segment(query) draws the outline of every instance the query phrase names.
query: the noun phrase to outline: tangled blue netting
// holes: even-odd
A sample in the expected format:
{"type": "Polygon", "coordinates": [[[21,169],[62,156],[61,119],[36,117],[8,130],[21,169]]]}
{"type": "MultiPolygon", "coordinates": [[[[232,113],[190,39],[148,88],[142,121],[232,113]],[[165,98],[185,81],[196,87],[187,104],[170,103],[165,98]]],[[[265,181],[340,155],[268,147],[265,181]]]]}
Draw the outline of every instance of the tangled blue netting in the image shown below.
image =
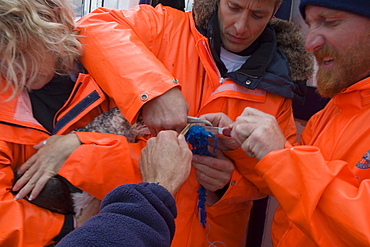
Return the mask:
{"type": "MultiPolygon", "coordinates": [[[[192,153],[198,155],[202,155],[214,157],[214,155],[210,152],[208,148],[210,143],[210,138],[214,139],[214,143],[213,152],[217,147],[217,140],[216,136],[212,133],[205,130],[203,126],[197,125],[193,125],[189,130],[186,135],[186,141],[192,145],[192,153]]],[[[199,201],[198,206],[200,221],[204,229],[206,226],[206,218],[207,216],[205,207],[206,195],[206,189],[201,185],[198,191],[198,197],[199,201]]]]}

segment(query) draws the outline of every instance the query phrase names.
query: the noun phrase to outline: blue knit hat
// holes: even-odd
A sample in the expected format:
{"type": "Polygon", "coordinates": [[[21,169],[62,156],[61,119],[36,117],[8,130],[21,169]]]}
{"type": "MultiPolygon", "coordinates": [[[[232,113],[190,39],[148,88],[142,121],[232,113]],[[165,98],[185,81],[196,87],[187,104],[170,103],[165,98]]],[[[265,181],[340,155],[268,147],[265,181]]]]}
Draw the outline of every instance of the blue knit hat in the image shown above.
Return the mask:
{"type": "Polygon", "coordinates": [[[339,10],[349,12],[370,18],[370,0],[301,0],[300,5],[300,10],[301,14],[305,19],[305,6],[310,5],[322,7],[339,10]]]}

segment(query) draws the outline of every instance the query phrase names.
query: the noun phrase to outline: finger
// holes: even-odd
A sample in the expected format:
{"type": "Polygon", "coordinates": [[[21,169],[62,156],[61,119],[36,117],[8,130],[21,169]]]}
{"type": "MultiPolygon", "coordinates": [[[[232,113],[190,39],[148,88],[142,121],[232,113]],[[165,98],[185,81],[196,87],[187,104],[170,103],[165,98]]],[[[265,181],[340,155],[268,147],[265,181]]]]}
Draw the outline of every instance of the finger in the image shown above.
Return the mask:
{"type": "Polygon", "coordinates": [[[212,161],[216,160],[215,159],[215,158],[209,156],[197,155],[193,155],[192,160],[192,162],[198,163],[204,165],[208,166],[212,166],[212,161]]]}
{"type": "MultiPolygon", "coordinates": [[[[48,180],[52,175],[48,175],[39,171],[40,170],[34,171],[30,171],[35,167],[33,167],[23,175],[20,180],[24,177],[28,180],[27,182],[18,193],[16,197],[16,200],[21,199],[28,195],[34,189],[36,185],[40,182],[36,191],[35,190],[35,195],[38,195],[41,190],[48,180]],[[42,176],[46,177],[42,179],[41,180],[42,176]],[[41,189],[40,185],[41,186],[43,187],[41,189]]],[[[31,200],[35,198],[36,197],[30,195],[29,200],[31,200]]]]}
{"type": "Polygon", "coordinates": [[[24,187],[30,180],[35,178],[36,176],[37,178],[41,176],[41,172],[40,174],[36,174],[38,173],[38,168],[34,166],[31,166],[18,180],[13,187],[13,190],[16,191],[17,191],[24,187]]]}
{"type": "Polygon", "coordinates": [[[143,182],[146,182],[147,181],[147,177],[148,171],[147,173],[148,167],[147,168],[146,163],[145,158],[144,158],[146,154],[144,148],[142,151],[142,154],[139,160],[140,171],[142,178],[143,182]]]}
{"type": "MultiPolygon", "coordinates": [[[[204,162],[204,159],[195,159],[201,162],[194,161],[194,158],[192,164],[197,170],[199,170],[200,171],[207,176],[211,177],[215,179],[219,177],[222,172],[222,169],[217,165],[214,164],[217,162],[213,162],[207,161],[209,162],[204,162]]],[[[202,157],[204,156],[200,156],[198,157],[202,157]]],[[[214,159],[213,161],[215,161],[214,159]]]]}
{"type": "Polygon", "coordinates": [[[232,138],[235,140],[240,144],[241,144],[252,134],[254,130],[260,126],[260,124],[258,123],[252,123],[248,122],[250,123],[236,123],[231,133],[232,138]]]}
{"type": "Polygon", "coordinates": [[[257,126],[255,127],[263,126],[267,126],[265,127],[269,128],[274,125],[277,124],[276,119],[273,115],[268,114],[252,108],[250,108],[245,110],[246,114],[244,115],[239,116],[236,120],[236,124],[253,124],[257,126]]]}
{"type": "Polygon", "coordinates": [[[199,170],[197,170],[196,173],[196,178],[199,183],[206,189],[212,191],[214,191],[218,189],[223,187],[223,183],[211,177],[199,170]]]}
{"type": "Polygon", "coordinates": [[[186,139],[184,135],[178,135],[177,140],[178,138],[178,144],[182,150],[187,150],[185,149],[189,150],[190,153],[191,151],[189,147],[189,145],[186,141],[186,139]]]}
{"type": "Polygon", "coordinates": [[[184,125],[180,124],[182,125],[177,125],[177,128],[176,126],[175,130],[178,134],[181,133],[181,132],[187,124],[186,121],[184,125]]]}
{"type": "Polygon", "coordinates": [[[266,113],[257,109],[250,107],[246,107],[241,115],[242,116],[263,116],[270,115],[266,113]]]}
{"type": "MultiPolygon", "coordinates": [[[[213,191],[221,188],[225,186],[229,181],[231,177],[232,172],[234,168],[232,163],[227,163],[224,161],[220,162],[221,160],[216,159],[212,158],[211,162],[204,164],[192,161],[193,166],[196,168],[197,179],[203,186],[207,185],[209,189],[213,191]]],[[[199,156],[195,158],[203,159],[203,156],[199,156]]]]}
{"type": "Polygon", "coordinates": [[[249,116],[240,116],[236,118],[236,120],[233,125],[233,129],[234,129],[236,125],[247,124],[252,122],[253,117],[249,116]]]}
{"type": "Polygon", "coordinates": [[[203,186],[206,190],[211,191],[213,192],[217,190],[217,186],[213,184],[211,184],[201,179],[198,175],[198,173],[196,177],[197,182],[203,186]]]}
{"type": "Polygon", "coordinates": [[[177,132],[172,130],[161,130],[163,131],[159,132],[156,138],[157,138],[157,141],[164,143],[172,142],[176,143],[178,142],[177,137],[177,132]]]}
{"type": "Polygon", "coordinates": [[[38,196],[49,180],[52,176],[50,175],[42,175],[37,181],[34,187],[31,192],[30,197],[29,195],[29,200],[33,200],[34,199],[38,196]]]}
{"type": "Polygon", "coordinates": [[[147,149],[151,146],[155,144],[157,141],[157,137],[153,137],[153,136],[149,138],[146,143],[146,147],[149,147],[147,149]]]}
{"type": "Polygon", "coordinates": [[[13,185],[12,190],[13,191],[19,191],[27,182],[28,181],[30,180],[28,179],[21,179],[24,177],[22,176],[21,178],[17,180],[17,182],[13,185]]]}
{"type": "Polygon", "coordinates": [[[207,120],[211,122],[213,126],[222,127],[227,127],[234,122],[225,114],[223,113],[211,113],[207,114],[204,114],[199,117],[207,120]]]}
{"type": "Polygon", "coordinates": [[[24,174],[27,170],[28,171],[31,166],[32,168],[32,166],[36,161],[38,156],[37,153],[35,154],[28,159],[25,163],[21,165],[19,169],[17,170],[17,174],[22,175],[20,174],[24,174]]]}
{"type": "Polygon", "coordinates": [[[166,134],[164,135],[171,136],[171,139],[172,137],[174,141],[175,140],[178,134],[175,130],[164,130],[163,132],[166,134]]]}
{"type": "Polygon", "coordinates": [[[182,117],[176,121],[170,124],[165,125],[164,128],[166,130],[172,130],[178,133],[180,133],[182,130],[187,124],[187,116],[185,115],[186,116],[182,117]]]}
{"type": "Polygon", "coordinates": [[[219,135],[221,136],[217,136],[218,140],[219,146],[222,145],[223,145],[228,148],[231,149],[237,149],[240,145],[237,140],[234,139],[234,138],[223,135],[219,135]]]}
{"type": "Polygon", "coordinates": [[[31,173],[26,173],[20,177],[14,185],[12,189],[14,191],[19,191],[31,178],[33,174],[31,173]]]}
{"type": "Polygon", "coordinates": [[[186,143],[185,136],[181,134],[182,135],[178,134],[180,135],[177,135],[178,143],[180,146],[184,144],[185,141],[186,143]]]}
{"type": "MultiPolygon", "coordinates": [[[[29,180],[27,184],[19,191],[14,199],[15,200],[23,199],[25,197],[29,194],[34,187],[36,182],[35,181],[37,180],[31,180],[33,179],[29,180]]],[[[33,200],[31,199],[33,198],[29,199],[29,200],[33,200]]]]}
{"type": "Polygon", "coordinates": [[[209,171],[209,168],[205,165],[201,163],[194,161],[194,160],[193,158],[192,165],[193,166],[196,168],[197,172],[200,171],[203,173],[207,173],[208,174],[206,170],[208,169],[209,171]]]}
{"type": "Polygon", "coordinates": [[[241,146],[241,147],[243,150],[249,157],[254,158],[255,156],[255,154],[253,152],[251,146],[250,148],[250,143],[248,141],[244,142],[241,146]]]}
{"type": "Polygon", "coordinates": [[[219,126],[220,118],[220,116],[218,114],[214,113],[208,113],[210,114],[205,114],[200,116],[199,118],[207,120],[212,123],[213,126],[219,126]]]}
{"type": "Polygon", "coordinates": [[[215,157],[222,160],[228,160],[228,158],[224,155],[222,151],[218,149],[216,149],[215,152],[215,157]]]}
{"type": "Polygon", "coordinates": [[[218,153],[219,157],[215,158],[211,157],[208,157],[208,159],[203,159],[203,156],[200,156],[196,157],[196,161],[198,157],[201,162],[198,162],[194,161],[194,163],[199,163],[207,167],[207,168],[203,167],[199,168],[204,172],[207,172],[211,177],[225,181],[230,179],[235,168],[233,163],[223,154],[218,149],[218,153]],[[205,170],[209,168],[209,171],[205,170]]]}
{"type": "Polygon", "coordinates": [[[153,137],[157,136],[157,130],[154,128],[148,126],[148,128],[150,132],[153,137]]]}

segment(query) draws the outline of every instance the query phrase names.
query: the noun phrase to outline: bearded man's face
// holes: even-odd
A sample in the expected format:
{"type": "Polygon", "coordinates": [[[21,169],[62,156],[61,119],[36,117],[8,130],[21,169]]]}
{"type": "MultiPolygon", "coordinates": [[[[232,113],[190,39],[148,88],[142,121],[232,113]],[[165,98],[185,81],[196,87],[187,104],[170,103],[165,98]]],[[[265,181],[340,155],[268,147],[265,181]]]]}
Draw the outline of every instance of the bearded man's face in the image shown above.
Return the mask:
{"type": "Polygon", "coordinates": [[[313,52],[316,58],[318,65],[318,69],[316,77],[317,81],[317,91],[324,97],[332,97],[344,90],[364,77],[370,69],[370,58],[369,54],[370,50],[370,32],[365,39],[361,40],[357,43],[354,43],[341,53],[334,48],[329,46],[325,46],[313,52]],[[325,66],[326,61],[325,57],[331,57],[335,62],[335,66],[325,66]]]}
{"type": "Polygon", "coordinates": [[[325,97],[332,97],[365,77],[370,75],[370,18],[343,11],[328,8],[309,5],[305,10],[306,16],[305,20],[309,27],[305,45],[306,50],[314,53],[318,64],[317,80],[318,92],[325,97]]]}

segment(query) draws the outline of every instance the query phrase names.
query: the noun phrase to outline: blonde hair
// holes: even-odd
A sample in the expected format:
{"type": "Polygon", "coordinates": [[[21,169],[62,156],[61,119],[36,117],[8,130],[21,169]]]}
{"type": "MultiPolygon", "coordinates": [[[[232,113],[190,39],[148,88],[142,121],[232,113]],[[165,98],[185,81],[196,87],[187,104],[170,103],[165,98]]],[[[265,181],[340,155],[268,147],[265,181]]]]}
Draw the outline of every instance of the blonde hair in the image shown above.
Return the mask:
{"type": "Polygon", "coordinates": [[[64,74],[73,71],[74,63],[81,55],[82,51],[82,47],[77,38],[77,32],[74,21],[74,13],[69,0],[1,0],[0,9],[0,63],[1,67],[0,71],[1,87],[0,93],[3,93],[11,87],[12,91],[11,98],[17,95],[24,87],[27,81],[32,82],[36,80],[40,67],[40,63],[45,55],[52,53],[56,58],[55,69],[55,73],[64,74]]]}

